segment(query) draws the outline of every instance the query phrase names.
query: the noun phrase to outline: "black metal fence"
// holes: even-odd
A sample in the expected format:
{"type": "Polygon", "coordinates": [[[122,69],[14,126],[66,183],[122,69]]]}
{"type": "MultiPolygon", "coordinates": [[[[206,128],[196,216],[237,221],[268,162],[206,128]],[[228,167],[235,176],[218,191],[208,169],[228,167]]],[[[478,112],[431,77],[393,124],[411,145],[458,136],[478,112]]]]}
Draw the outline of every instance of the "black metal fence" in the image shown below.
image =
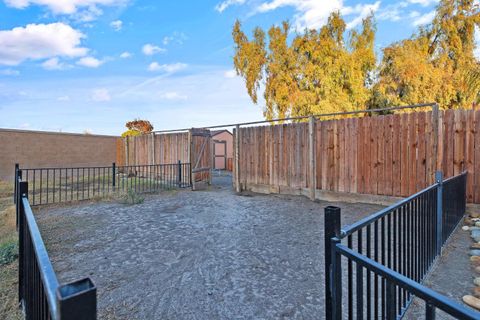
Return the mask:
{"type": "Polygon", "coordinates": [[[123,193],[129,190],[143,193],[169,189],[191,187],[191,180],[190,163],[179,163],[171,164],[116,166],[114,162],[112,166],[92,167],[48,168],[20,168],[16,164],[15,171],[15,181],[20,177],[31,185],[30,200],[32,206],[46,204],[94,199],[104,197],[117,192],[123,193]]]}
{"type": "Polygon", "coordinates": [[[436,258],[440,255],[442,246],[460,222],[465,212],[466,202],[466,172],[442,182],[441,174],[437,173],[437,183],[395,204],[357,222],[341,230],[340,209],[335,207],[326,207],[325,214],[326,312],[326,319],[395,319],[404,315],[415,296],[426,301],[426,319],[433,319],[436,307],[460,319],[478,319],[480,315],[439,295],[420,284],[428,273],[436,258]]]}
{"type": "Polygon", "coordinates": [[[16,182],[16,204],[19,239],[19,283],[18,290],[19,301],[25,315],[25,319],[43,319],[66,320],[70,319],[87,320],[96,319],[96,288],[90,278],[85,278],[71,283],[60,285],[58,281],[45,247],[31,208],[28,196],[28,183],[18,178],[16,182]]]}

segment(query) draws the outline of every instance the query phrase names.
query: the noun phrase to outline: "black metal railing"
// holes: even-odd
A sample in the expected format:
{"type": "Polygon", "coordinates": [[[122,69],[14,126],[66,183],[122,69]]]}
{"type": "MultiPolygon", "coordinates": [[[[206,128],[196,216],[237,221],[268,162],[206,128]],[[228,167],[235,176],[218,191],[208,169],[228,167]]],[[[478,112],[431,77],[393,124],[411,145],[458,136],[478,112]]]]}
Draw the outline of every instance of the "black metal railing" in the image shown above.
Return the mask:
{"type": "Polygon", "coordinates": [[[19,269],[18,278],[19,282],[18,293],[20,305],[24,312],[26,319],[52,319],[57,320],[80,319],[87,320],[96,319],[96,288],[90,278],[86,278],[70,283],[60,285],[58,281],[47,252],[30,205],[28,195],[28,182],[23,181],[19,178],[16,184],[16,200],[19,241],[19,269]]]}
{"type": "MultiPolygon", "coordinates": [[[[465,194],[466,173],[443,181],[441,175],[437,173],[437,183],[397,203],[340,230],[340,209],[335,207],[327,207],[325,211],[326,289],[326,319],[333,319],[395,319],[404,315],[415,296],[422,298],[433,293],[420,285],[430,270],[435,260],[441,253],[442,246],[461,220],[465,212],[465,194]],[[412,281],[421,286],[412,287],[412,281]],[[344,300],[346,309],[341,307],[344,300]]],[[[432,299],[428,299],[427,308],[439,308],[447,312],[464,315],[461,319],[471,319],[468,309],[454,303],[455,311],[441,302],[446,299],[436,294],[432,299]]]]}
{"type": "Polygon", "coordinates": [[[137,192],[153,192],[178,188],[190,187],[190,163],[179,163],[171,164],[116,166],[114,162],[111,166],[91,167],[47,168],[21,168],[16,164],[15,169],[15,182],[19,177],[30,183],[30,200],[32,206],[55,203],[86,200],[104,197],[117,192],[126,192],[130,190],[137,192]]]}

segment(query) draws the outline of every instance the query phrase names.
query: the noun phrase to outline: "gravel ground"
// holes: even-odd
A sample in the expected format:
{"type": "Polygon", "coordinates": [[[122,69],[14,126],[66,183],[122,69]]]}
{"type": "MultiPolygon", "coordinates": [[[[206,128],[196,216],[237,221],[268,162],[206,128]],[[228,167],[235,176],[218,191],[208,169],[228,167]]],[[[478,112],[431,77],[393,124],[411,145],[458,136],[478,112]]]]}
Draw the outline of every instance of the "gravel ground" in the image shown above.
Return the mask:
{"type": "Polygon", "coordinates": [[[230,177],[216,177],[214,185],[207,191],[173,191],[147,197],[143,204],[131,206],[113,202],[86,203],[73,206],[41,209],[37,213],[41,230],[54,266],[61,282],[74,280],[89,275],[98,287],[98,311],[101,319],[317,319],[324,317],[324,283],[323,210],[328,204],[342,207],[342,223],[348,224],[382,208],[376,204],[312,202],[303,197],[272,195],[247,194],[237,195],[231,190],[230,177]]]}
{"type": "MultiPolygon", "coordinates": [[[[474,286],[473,281],[475,273],[472,265],[469,260],[469,248],[473,243],[467,231],[463,231],[460,227],[453,234],[444,250],[442,255],[434,266],[430,274],[425,280],[424,285],[462,305],[466,306],[462,301],[463,295],[471,294],[474,286]]],[[[416,319],[423,318],[425,314],[425,303],[417,299],[413,301],[411,308],[407,311],[406,319],[416,319]]],[[[437,319],[455,319],[445,313],[437,309],[437,319]]]]}

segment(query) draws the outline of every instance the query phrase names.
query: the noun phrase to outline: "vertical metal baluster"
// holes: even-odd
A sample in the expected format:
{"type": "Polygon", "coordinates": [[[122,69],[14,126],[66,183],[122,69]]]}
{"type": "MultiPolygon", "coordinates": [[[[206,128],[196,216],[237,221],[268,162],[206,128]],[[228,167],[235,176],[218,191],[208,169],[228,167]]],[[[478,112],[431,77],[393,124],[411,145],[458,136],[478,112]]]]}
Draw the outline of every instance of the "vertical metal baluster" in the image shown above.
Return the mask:
{"type": "MultiPolygon", "coordinates": [[[[357,316],[357,320],[362,320],[363,318],[363,312],[364,308],[363,301],[363,268],[360,264],[356,263],[356,299],[357,301],[356,306],[357,316]]],[[[362,229],[357,230],[357,250],[361,255],[362,251],[362,229]]]]}
{"type": "Polygon", "coordinates": [[[40,169],[40,204],[44,203],[43,202],[42,195],[43,197],[43,171],[44,170],[40,169]]]}
{"type": "MultiPolygon", "coordinates": [[[[374,289],[374,319],[379,319],[379,298],[378,281],[378,277],[377,273],[374,273],[374,284],[375,282],[374,289]]],[[[374,259],[377,263],[379,261],[378,250],[379,252],[378,243],[379,240],[378,235],[378,220],[374,220],[374,259]]]]}
{"type": "MultiPolygon", "coordinates": [[[[366,291],[367,319],[371,319],[371,313],[372,315],[371,308],[371,273],[367,268],[366,271],[366,285],[367,283],[366,291]]],[[[371,258],[371,243],[372,239],[371,234],[371,226],[369,223],[366,228],[366,254],[368,258],[371,258]]]]}
{"type": "MultiPolygon", "coordinates": [[[[381,220],[381,228],[380,226],[381,234],[381,264],[385,266],[385,257],[386,259],[385,250],[385,220],[383,216],[380,220],[381,220]]],[[[385,289],[385,280],[382,276],[381,280],[382,302],[382,317],[385,318],[386,316],[386,310],[385,289]]]]}
{"type": "MultiPolygon", "coordinates": [[[[348,319],[353,319],[353,271],[352,260],[348,258],[348,267],[347,265],[348,273],[348,319]]],[[[352,249],[352,235],[347,236],[347,244],[348,248],[352,249]]]]}

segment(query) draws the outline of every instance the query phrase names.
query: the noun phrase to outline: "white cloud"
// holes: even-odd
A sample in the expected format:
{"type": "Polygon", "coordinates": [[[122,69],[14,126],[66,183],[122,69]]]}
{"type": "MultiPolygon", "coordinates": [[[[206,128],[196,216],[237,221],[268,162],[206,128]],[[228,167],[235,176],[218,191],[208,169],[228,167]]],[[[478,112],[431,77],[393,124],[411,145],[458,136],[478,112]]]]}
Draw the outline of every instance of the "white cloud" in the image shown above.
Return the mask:
{"type": "Polygon", "coordinates": [[[146,55],[150,56],[158,53],[162,53],[166,51],[166,49],[162,48],[152,44],[145,44],[142,48],[142,52],[146,55]]]}
{"type": "Polygon", "coordinates": [[[17,27],[10,30],[0,30],[0,64],[7,65],[17,65],[26,60],[30,59],[34,60],[51,58],[56,56],[69,57],[76,57],[83,56],[88,52],[87,48],[81,47],[81,40],[85,37],[82,33],[63,23],[53,23],[49,24],[29,24],[25,27],[17,27]]]}
{"type": "Polygon", "coordinates": [[[107,102],[111,100],[111,98],[110,94],[108,90],[104,88],[100,88],[98,89],[94,89],[91,96],[91,99],[96,102],[107,102]]]}
{"type": "Polygon", "coordinates": [[[226,0],[220,3],[219,3],[215,6],[215,10],[221,13],[229,7],[233,5],[240,5],[245,3],[245,0],[226,0]]]}
{"type": "Polygon", "coordinates": [[[181,45],[184,41],[188,39],[188,38],[183,32],[179,32],[175,31],[171,36],[165,36],[163,39],[162,43],[166,46],[172,42],[174,42],[181,45]]]}
{"type": "Polygon", "coordinates": [[[430,5],[438,3],[438,0],[407,0],[409,3],[414,4],[418,4],[425,7],[430,5]]]}
{"type": "Polygon", "coordinates": [[[103,64],[104,62],[104,61],[96,59],[96,58],[89,56],[81,58],[77,62],[77,64],[83,66],[91,68],[96,68],[103,64]]]}
{"type": "Polygon", "coordinates": [[[20,72],[18,70],[12,69],[2,69],[4,70],[0,70],[0,75],[11,76],[16,76],[20,75],[20,72]]]}
{"type": "Polygon", "coordinates": [[[236,71],[232,69],[233,70],[229,70],[224,73],[224,77],[227,78],[235,78],[237,76],[237,72],[236,71]]]}
{"type": "Polygon", "coordinates": [[[415,26],[419,26],[427,24],[431,22],[435,16],[435,10],[432,11],[427,13],[426,13],[415,18],[414,22],[413,20],[413,25],[415,26]]]}
{"type": "Polygon", "coordinates": [[[123,58],[124,59],[132,57],[132,54],[129,52],[126,51],[120,54],[120,58],[123,58]]]}
{"type": "Polygon", "coordinates": [[[160,98],[168,100],[186,100],[188,97],[186,95],[180,94],[177,92],[173,91],[171,92],[167,92],[160,94],[160,98]]]}
{"type": "Polygon", "coordinates": [[[347,29],[355,28],[355,27],[361,23],[362,23],[362,20],[372,13],[376,12],[379,9],[380,5],[380,1],[378,1],[373,4],[358,4],[354,7],[346,7],[341,11],[345,15],[356,14],[357,16],[351,21],[347,23],[347,29]]]}
{"type": "Polygon", "coordinates": [[[61,62],[60,61],[58,57],[55,57],[51,58],[42,63],[42,67],[47,70],[63,70],[69,67],[70,66],[66,64],[61,62]]]}
{"type": "Polygon", "coordinates": [[[62,102],[70,101],[70,97],[67,95],[63,95],[65,96],[59,96],[57,99],[57,101],[64,101],[62,102]]]}
{"type": "Polygon", "coordinates": [[[31,5],[37,5],[46,7],[55,14],[72,14],[76,12],[80,9],[88,9],[86,10],[95,9],[98,5],[111,6],[119,6],[127,3],[127,0],[4,0],[7,6],[13,7],[19,9],[23,9],[28,7],[31,5]]]}
{"type": "Polygon", "coordinates": [[[110,26],[116,31],[120,31],[122,29],[123,23],[121,20],[115,20],[110,23],[110,26]]]}
{"type": "Polygon", "coordinates": [[[152,62],[148,67],[149,72],[150,71],[155,71],[168,73],[172,73],[185,69],[187,66],[187,64],[182,63],[164,64],[160,65],[160,64],[156,62],[152,62]]]}

